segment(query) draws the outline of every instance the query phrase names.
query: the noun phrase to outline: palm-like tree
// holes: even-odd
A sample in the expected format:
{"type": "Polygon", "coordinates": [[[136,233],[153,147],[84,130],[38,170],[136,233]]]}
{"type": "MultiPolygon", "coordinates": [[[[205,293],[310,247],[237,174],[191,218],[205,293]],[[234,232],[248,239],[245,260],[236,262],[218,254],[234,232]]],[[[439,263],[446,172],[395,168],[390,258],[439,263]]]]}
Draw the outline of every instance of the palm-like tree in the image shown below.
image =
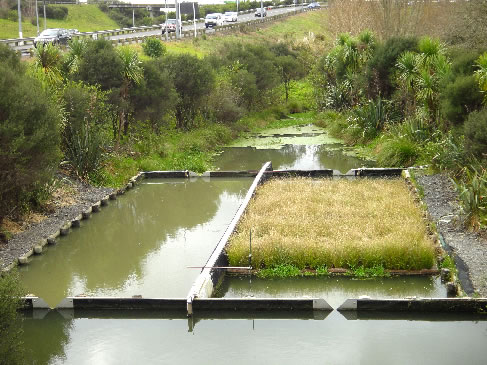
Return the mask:
{"type": "Polygon", "coordinates": [[[127,111],[125,107],[129,95],[129,91],[132,83],[138,84],[143,78],[143,70],[140,64],[137,52],[131,48],[125,47],[120,47],[117,51],[123,65],[122,71],[123,81],[120,91],[120,96],[124,105],[121,109],[119,115],[119,124],[117,138],[117,147],[120,141],[120,137],[122,126],[124,129],[124,134],[126,134],[128,130],[128,124],[127,111]]]}
{"type": "Polygon", "coordinates": [[[35,50],[34,55],[35,60],[34,63],[34,69],[37,74],[37,76],[43,83],[48,84],[45,86],[51,87],[57,85],[62,79],[60,69],[62,59],[62,55],[59,48],[49,43],[46,44],[38,44],[35,50]]]}
{"type": "Polygon", "coordinates": [[[74,73],[78,70],[79,64],[88,44],[86,41],[79,39],[74,39],[69,42],[69,48],[70,50],[68,54],[66,55],[64,63],[66,72],[69,74],[74,73]]]}
{"type": "Polygon", "coordinates": [[[479,86],[481,90],[484,94],[484,104],[487,104],[487,52],[485,52],[477,59],[476,64],[478,68],[474,73],[477,80],[479,84],[479,86]]]}

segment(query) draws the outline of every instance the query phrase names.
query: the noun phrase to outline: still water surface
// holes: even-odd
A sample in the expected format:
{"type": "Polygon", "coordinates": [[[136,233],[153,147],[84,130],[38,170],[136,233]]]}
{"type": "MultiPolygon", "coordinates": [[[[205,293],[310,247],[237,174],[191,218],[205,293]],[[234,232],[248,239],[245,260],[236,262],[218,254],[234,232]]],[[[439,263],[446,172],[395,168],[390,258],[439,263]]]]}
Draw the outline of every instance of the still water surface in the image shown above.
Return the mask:
{"type": "Polygon", "coordinates": [[[29,265],[20,267],[22,283],[28,291],[42,298],[54,308],[64,297],[82,294],[90,296],[123,296],[142,295],[146,297],[185,297],[200,270],[186,268],[190,266],[203,266],[236,212],[251,183],[252,178],[225,179],[218,178],[198,178],[194,179],[153,179],[147,180],[115,201],[87,221],[83,221],[81,228],[75,229],[67,236],[62,238],[43,255],[35,257],[29,265]]]}
{"type": "MultiPolygon", "coordinates": [[[[215,313],[187,320],[184,313],[164,313],[109,311],[94,313],[50,311],[43,319],[26,318],[23,323],[25,346],[31,360],[38,364],[276,364],[459,364],[484,364],[487,357],[487,321],[483,318],[451,316],[393,317],[387,316],[366,320],[348,320],[338,312],[300,315],[274,313],[268,318],[256,318],[256,314],[215,313]]],[[[64,238],[46,254],[35,258],[31,264],[20,269],[23,283],[29,291],[43,298],[53,306],[66,296],[76,294],[118,296],[142,295],[146,297],[185,297],[199,271],[186,267],[203,265],[234,215],[251,183],[251,179],[199,179],[148,180],[116,201],[64,238]]],[[[239,147],[227,148],[215,159],[215,165],[222,170],[259,169],[264,162],[271,160],[275,169],[312,169],[331,168],[345,173],[350,169],[373,164],[351,156],[339,144],[313,129],[288,129],[261,136],[259,145],[253,147],[244,140],[239,147]]],[[[335,308],[348,297],[362,295],[394,297],[417,296],[444,297],[446,291],[436,278],[392,278],[369,280],[330,277],[274,280],[231,278],[223,283],[219,295],[225,297],[241,297],[298,296],[323,297],[335,308]]]]}
{"type": "Polygon", "coordinates": [[[331,364],[470,364],[484,364],[487,357],[487,320],[460,316],[442,316],[390,318],[379,320],[348,320],[335,310],[323,319],[280,319],[277,313],[274,318],[258,319],[249,315],[240,319],[218,319],[218,313],[210,319],[161,319],[159,314],[152,318],[138,318],[132,314],[130,318],[125,318],[120,312],[112,318],[94,318],[82,315],[74,319],[66,319],[56,312],[51,312],[43,319],[26,319],[24,323],[26,348],[32,349],[31,356],[42,364],[196,364],[331,364]]]}

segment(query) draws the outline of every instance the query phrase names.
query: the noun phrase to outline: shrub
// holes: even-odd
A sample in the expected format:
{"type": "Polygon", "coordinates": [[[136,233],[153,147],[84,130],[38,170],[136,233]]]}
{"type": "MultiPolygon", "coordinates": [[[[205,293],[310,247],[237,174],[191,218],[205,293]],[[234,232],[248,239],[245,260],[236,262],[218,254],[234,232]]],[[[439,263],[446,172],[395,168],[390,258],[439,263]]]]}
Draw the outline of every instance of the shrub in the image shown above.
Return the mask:
{"type": "Polygon", "coordinates": [[[483,158],[487,158],[487,108],[470,113],[467,118],[464,125],[465,141],[465,146],[467,151],[478,157],[483,158]]]}
{"type": "Polygon", "coordinates": [[[156,38],[148,38],[143,42],[142,47],[145,55],[146,55],[153,58],[157,58],[163,56],[166,52],[166,48],[160,40],[156,38]]]}
{"type": "Polygon", "coordinates": [[[175,114],[177,122],[177,127],[183,129],[189,129],[194,123],[194,118],[205,106],[205,96],[209,94],[214,86],[214,76],[211,69],[206,61],[191,55],[184,54],[172,55],[164,59],[164,65],[171,78],[179,97],[175,107],[175,114]]]}
{"type": "Polygon", "coordinates": [[[105,141],[109,139],[109,130],[111,126],[111,114],[106,103],[106,94],[100,91],[95,87],[86,86],[82,84],[69,83],[66,87],[62,96],[65,106],[65,111],[66,119],[63,134],[63,148],[66,158],[71,164],[79,176],[85,177],[99,169],[102,158],[103,146],[105,141]]]}
{"type": "Polygon", "coordinates": [[[89,42],[84,53],[78,68],[78,71],[74,74],[74,78],[85,82],[91,85],[100,85],[101,89],[106,91],[115,88],[119,88],[122,84],[122,72],[123,66],[120,58],[111,43],[103,39],[100,39],[95,41],[89,42]]]}
{"type": "Polygon", "coordinates": [[[386,141],[380,145],[380,149],[378,155],[378,162],[380,166],[391,167],[407,167],[413,165],[420,155],[419,147],[413,142],[406,138],[393,138],[386,141]]]}
{"type": "MultiPolygon", "coordinates": [[[[67,18],[69,12],[67,7],[63,6],[47,6],[45,7],[46,11],[46,17],[50,19],[54,19],[63,20],[67,18]]],[[[39,8],[39,14],[43,14],[43,8],[39,8]]]]}
{"type": "Polygon", "coordinates": [[[461,181],[455,184],[458,191],[464,212],[467,214],[467,222],[474,226],[479,227],[483,224],[487,223],[487,217],[483,217],[487,212],[487,170],[481,167],[478,169],[472,166],[464,168],[465,174],[464,181],[461,181]]]}
{"type": "Polygon", "coordinates": [[[455,78],[453,82],[448,83],[443,89],[441,97],[441,110],[444,117],[453,124],[461,124],[469,113],[476,110],[482,106],[482,95],[478,89],[476,80],[472,74],[468,76],[459,76],[455,78]]]}
{"type": "Polygon", "coordinates": [[[9,273],[0,275],[0,326],[1,330],[0,343],[0,363],[12,365],[24,363],[24,353],[22,339],[22,328],[19,324],[21,319],[18,310],[22,307],[23,303],[21,298],[24,293],[20,287],[18,277],[9,273]]]}
{"type": "Polygon", "coordinates": [[[2,44],[0,44],[0,64],[2,64],[9,68],[19,72],[21,72],[22,66],[20,62],[20,58],[9,46],[2,44]]]}
{"type": "Polygon", "coordinates": [[[155,59],[143,63],[143,68],[144,76],[140,83],[135,85],[131,92],[131,98],[134,109],[134,115],[135,119],[142,121],[149,120],[153,131],[157,131],[162,125],[162,121],[166,115],[173,113],[178,96],[174,86],[173,80],[165,66],[163,59],[155,59]]]}
{"type": "Polygon", "coordinates": [[[32,192],[50,181],[57,167],[60,155],[59,146],[60,142],[59,127],[61,120],[61,115],[59,109],[37,81],[10,69],[5,64],[0,64],[0,143],[1,147],[0,156],[0,218],[10,213],[20,214],[32,197],[32,192]]]}
{"type": "Polygon", "coordinates": [[[375,51],[373,56],[369,61],[367,65],[367,76],[368,93],[370,97],[375,97],[379,95],[385,98],[389,98],[392,94],[394,90],[394,86],[392,83],[392,77],[395,70],[395,65],[398,58],[403,52],[416,50],[418,42],[416,38],[408,37],[394,37],[389,39],[384,43],[379,44],[375,51]]]}

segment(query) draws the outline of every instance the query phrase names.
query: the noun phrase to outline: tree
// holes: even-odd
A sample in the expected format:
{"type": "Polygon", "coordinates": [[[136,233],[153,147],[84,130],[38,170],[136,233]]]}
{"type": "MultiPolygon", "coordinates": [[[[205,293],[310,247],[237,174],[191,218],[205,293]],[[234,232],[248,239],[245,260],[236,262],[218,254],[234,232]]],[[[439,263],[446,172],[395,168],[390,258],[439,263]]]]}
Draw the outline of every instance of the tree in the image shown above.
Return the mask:
{"type": "Polygon", "coordinates": [[[124,128],[124,135],[127,135],[129,123],[128,117],[129,91],[133,83],[139,84],[143,77],[143,71],[140,65],[137,52],[133,49],[128,47],[122,47],[117,50],[117,52],[122,64],[122,84],[120,90],[120,96],[122,103],[119,113],[119,122],[117,138],[117,146],[120,141],[120,135],[122,127],[124,128]]]}
{"type": "Polygon", "coordinates": [[[301,78],[305,75],[305,71],[301,62],[299,62],[297,53],[291,50],[285,43],[279,43],[270,49],[276,55],[275,64],[279,72],[285,91],[285,98],[286,102],[288,102],[290,85],[293,80],[297,80],[301,78]]]}
{"type": "Polygon", "coordinates": [[[11,214],[20,214],[28,202],[34,198],[34,192],[50,181],[56,171],[60,157],[60,137],[59,128],[62,119],[61,114],[56,102],[45,92],[37,80],[15,71],[0,63],[0,219],[11,214]]]}
{"type": "Polygon", "coordinates": [[[192,126],[194,117],[205,107],[204,100],[214,86],[214,75],[209,65],[205,60],[201,60],[194,56],[186,54],[172,55],[165,58],[164,61],[165,68],[171,77],[173,83],[178,95],[178,100],[175,108],[175,112],[177,127],[181,129],[188,129],[192,126]]]}
{"type": "Polygon", "coordinates": [[[164,116],[174,111],[174,105],[176,104],[178,96],[174,86],[173,81],[162,60],[158,59],[145,62],[142,66],[144,76],[139,84],[135,84],[131,92],[131,98],[134,111],[134,117],[138,120],[142,121],[149,120],[154,131],[158,128],[164,116]]]}

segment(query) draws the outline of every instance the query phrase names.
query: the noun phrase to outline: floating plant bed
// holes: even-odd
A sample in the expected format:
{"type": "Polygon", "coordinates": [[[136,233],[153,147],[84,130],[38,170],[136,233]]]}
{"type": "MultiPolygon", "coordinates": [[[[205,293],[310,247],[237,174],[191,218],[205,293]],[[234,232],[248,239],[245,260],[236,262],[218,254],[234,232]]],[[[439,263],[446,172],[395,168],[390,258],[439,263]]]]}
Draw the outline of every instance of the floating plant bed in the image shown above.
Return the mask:
{"type": "Polygon", "coordinates": [[[226,247],[226,253],[231,266],[249,265],[249,248],[251,239],[252,266],[261,271],[290,265],[298,270],[339,271],[335,268],[345,269],[352,273],[364,271],[386,272],[390,270],[403,270],[410,271],[429,270],[435,274],[435,244],[428,238],[428,229],[422,212],[402,179],[326,179],[289,178],[285,179],[273,179],[260,186],[226,247]]]}

